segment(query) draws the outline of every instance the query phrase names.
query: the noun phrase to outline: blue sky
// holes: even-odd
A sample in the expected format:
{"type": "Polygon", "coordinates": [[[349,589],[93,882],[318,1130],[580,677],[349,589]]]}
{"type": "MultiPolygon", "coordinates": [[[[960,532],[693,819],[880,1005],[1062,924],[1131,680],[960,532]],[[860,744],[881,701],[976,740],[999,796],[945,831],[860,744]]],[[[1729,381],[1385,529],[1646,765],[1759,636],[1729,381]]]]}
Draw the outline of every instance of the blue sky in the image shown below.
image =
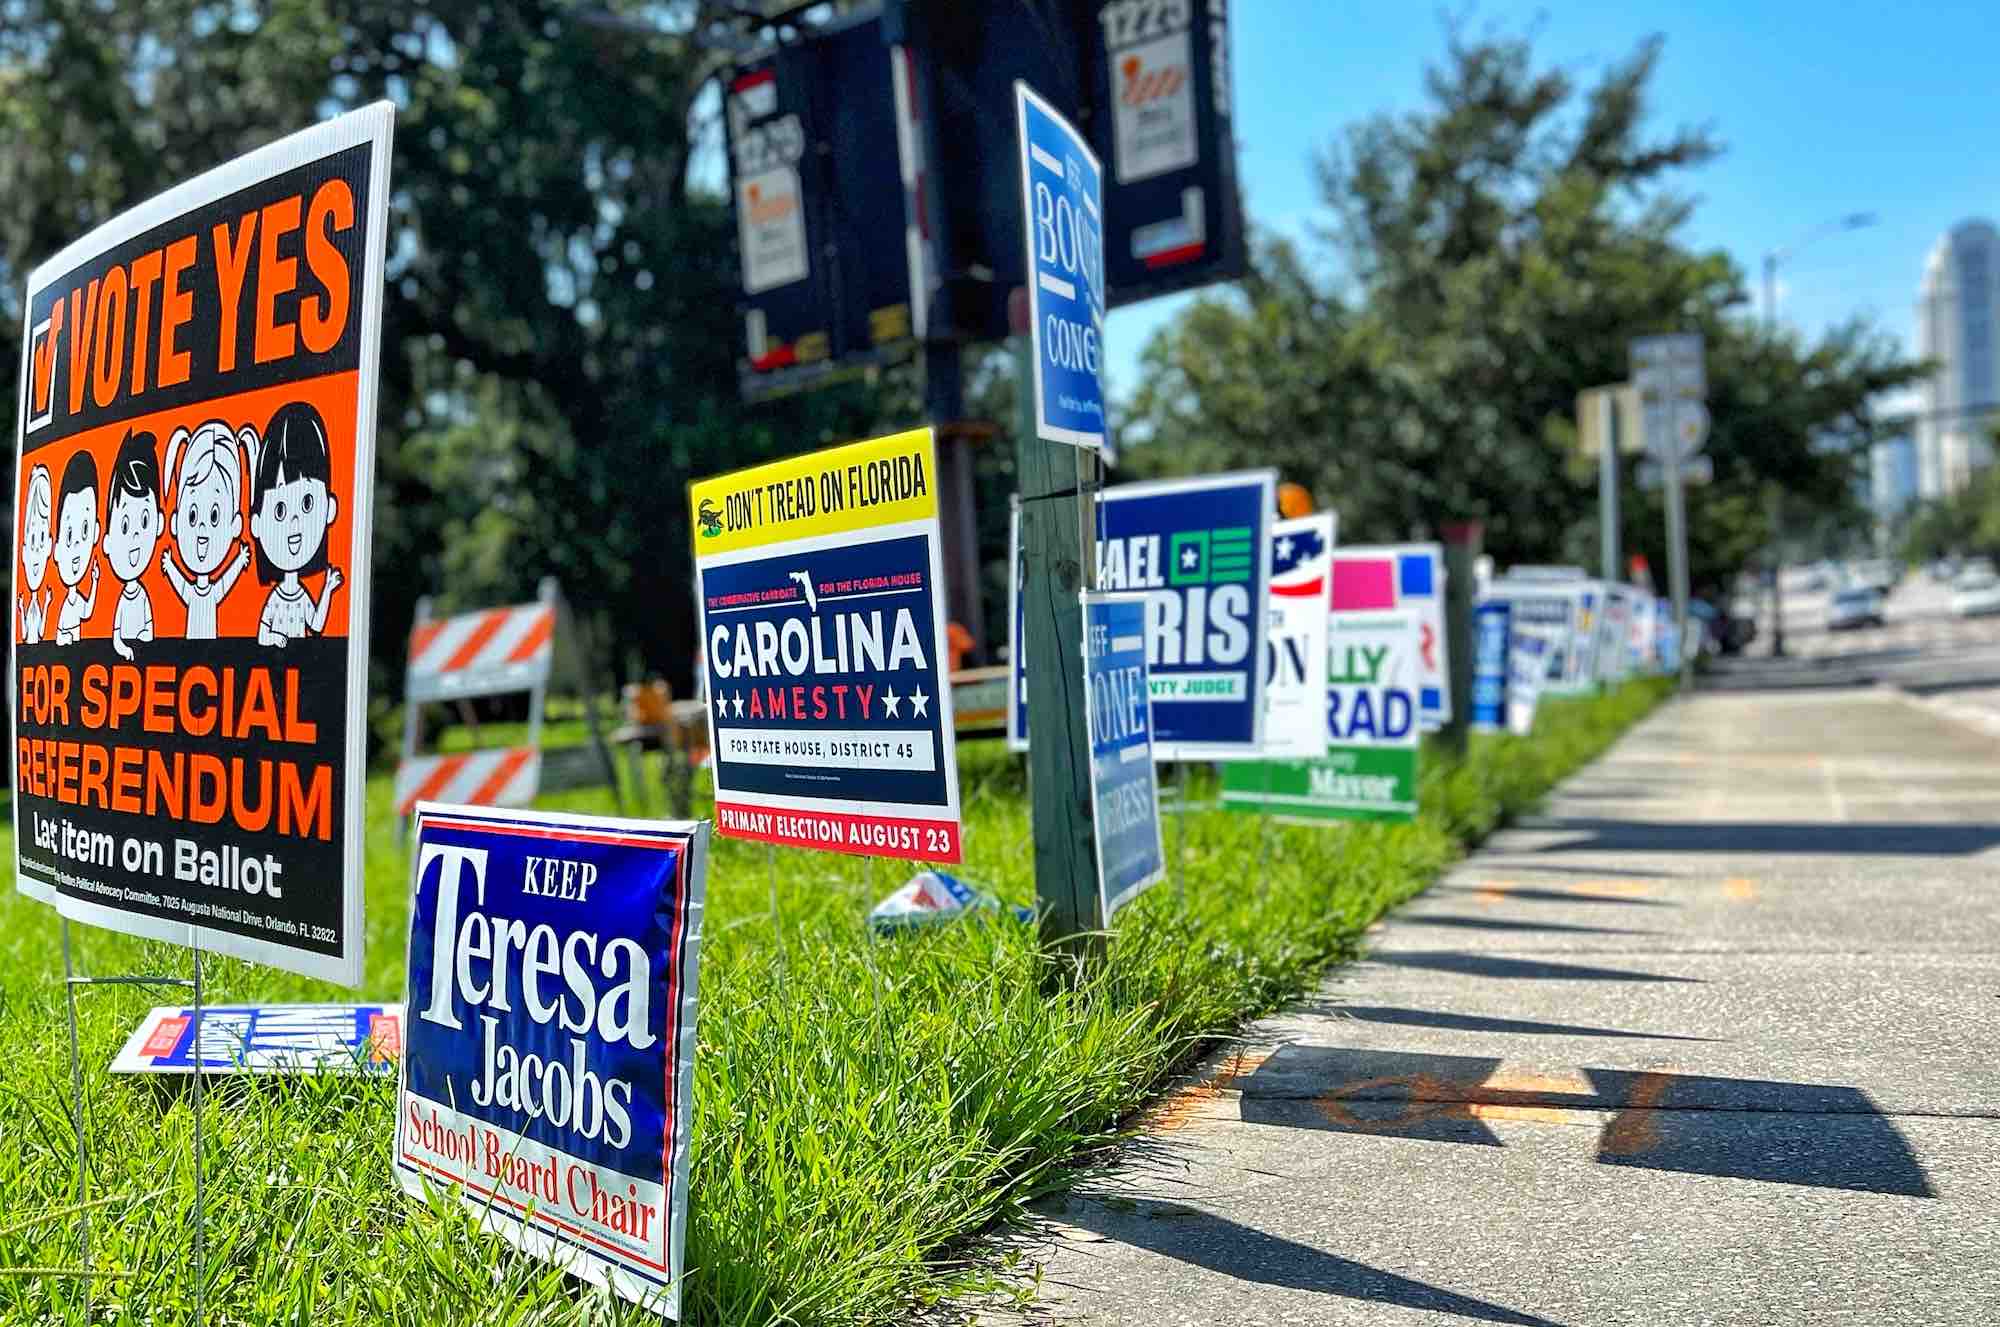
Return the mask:
{"type": "MultiPolygon", "coordinates": [[[[1780,268],[1780,318],[1811,333],[1861,313],[1914,350],[1913,307],[1925,253],[1941,232],[1966,217],[2000,215],[2000,104],[1989,72],[1997,33],[1991,0],[1895,7],[1824,0],[1697,0],[1675,4],[1565,3],[1488,3],[1464,12],[1470,29],[1534,34],[1537,60],[1563,68],[1585,87],[1655,31],[1667,39],[1648,110],[1654,129],[1708,125],[1728,150],[1717,162],[1682,175],[1677,186],[1701,201],[1685,237],[1698,247],[1726,249],[1744,270],[1747,290],[1761,301],[1761,256],[1831,218],[1864,210],[1879,215],[1874,227],[1820,238],[1780,268]]],[[[1378,112],[1421,109],[1423,70],[1444,51],[1445,33],[1438,6],[1345,0],[1233,0],[1231,9],[1236,137],[1247,211],[1253,223],[1299,235],[1323,212],[1311,166],[1312,154],[1348,125],[1378,112]]],[[[1129,392],[1144,339],[1187,301],[1185,296],[1151,301],[1112,314],[1106,329],[1112,392],[1129,392]]]]}

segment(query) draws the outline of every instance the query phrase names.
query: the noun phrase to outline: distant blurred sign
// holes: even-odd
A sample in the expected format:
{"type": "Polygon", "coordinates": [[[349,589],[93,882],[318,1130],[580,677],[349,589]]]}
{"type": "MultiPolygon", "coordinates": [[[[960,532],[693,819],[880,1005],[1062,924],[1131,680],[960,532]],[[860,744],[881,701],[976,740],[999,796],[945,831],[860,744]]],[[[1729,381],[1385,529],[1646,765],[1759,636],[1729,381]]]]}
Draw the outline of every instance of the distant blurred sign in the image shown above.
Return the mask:
{"type": "MultiPolygon", "coordinates": [[[[1681,482],[1685,485],[1704,485],[1712,482],[1714,471],[1712,458],[1701,454],[1681,464],[1681,482]]],[[[1647,459],[1639,462],[1637,469],[1637,482],[1642,490],[1652,491],[1660,488],[1664,477],[1663,467],[1659,461],[1647,459]]]]}
{"type": "Polygon", "coordinates": [[[1607,434],[1620,454],[1638,453],[1644,447],[1644,423],[1638,389],[1628,382],[1587,389],[1577,395],[1577,453],[1594,464],[1603,456],[1607,434]]]}

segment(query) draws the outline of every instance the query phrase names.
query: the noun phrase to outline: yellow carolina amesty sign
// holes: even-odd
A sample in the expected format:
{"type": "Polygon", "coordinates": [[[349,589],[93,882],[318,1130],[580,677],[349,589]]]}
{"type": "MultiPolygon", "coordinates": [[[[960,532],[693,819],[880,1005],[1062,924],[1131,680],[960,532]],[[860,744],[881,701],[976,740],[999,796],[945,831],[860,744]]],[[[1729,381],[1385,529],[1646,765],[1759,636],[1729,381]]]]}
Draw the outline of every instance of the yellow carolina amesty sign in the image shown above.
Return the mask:
{"type": "Polygon", "coordinates": [[[814,452],[694,482],[688,486],[694,551],[698,558],[824,535],[833,535],[937,516],[935,453],[932,431],[925,428],[814,452]]]}

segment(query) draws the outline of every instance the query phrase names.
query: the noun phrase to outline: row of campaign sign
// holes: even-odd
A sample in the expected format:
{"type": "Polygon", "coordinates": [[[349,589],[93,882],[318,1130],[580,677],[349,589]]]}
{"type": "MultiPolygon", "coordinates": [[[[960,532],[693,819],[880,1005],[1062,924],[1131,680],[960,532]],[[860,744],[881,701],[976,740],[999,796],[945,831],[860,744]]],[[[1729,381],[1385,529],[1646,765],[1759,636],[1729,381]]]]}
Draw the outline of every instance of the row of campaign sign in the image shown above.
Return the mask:
{"type": "MultiPolygon", "coordinates": [[[[361,984],[370,531],[392,108],[383,103],[261,148],[110,220],[33,270],[26,293],[17,460],[12,695],[16,888],[73,920],[226,953],[351,986],[361,984]]],[[[412,1193],[453,1190],[510,1240],[628,1297],[677,1314],[684,1238],[697,968],[710,823],[614,820],[417,802],[404,1006],[307,1015],[220,1011],[213,1026],[172,1012],[129,1052],[139,1060],[205,1062],[210,1032],[251,1055],[330,1041],[402,1074],[394,1164],[412,1193]]],[[[1449,717],[1441,564],[1436,545],[1336,549],[1332,517],[1274,523],[1274,475],[1260,472],[1115,488],[1101,502],[1097,590],[1086,596],[1084,658],[1103,920],[1163,874],[1156,760],[1221,760],[1227,806],[1297,818],[1413,814],[1418,732],[1449,717]]],[[[719,834],[795,847],[954,864],[963,856],[934,447],[927,429],[811,453],[689,486],[719,834]]],[[[1514,597],[1507,632],[1547,633],[1548,676],[1573,685],[1604,600],[1514,597]]],[[[508,657],[540,651],[544,618],[528,617],[508,657]]],[[[1084,391],[1051,375],[1043,383],[1086,416],[1084,391]]],[[[1017,603],[1014,695],[1026,695],[1017,603]]],[[[1013,739],[1028,741],[1028,713],[1014,705],[1013,739]]]]}

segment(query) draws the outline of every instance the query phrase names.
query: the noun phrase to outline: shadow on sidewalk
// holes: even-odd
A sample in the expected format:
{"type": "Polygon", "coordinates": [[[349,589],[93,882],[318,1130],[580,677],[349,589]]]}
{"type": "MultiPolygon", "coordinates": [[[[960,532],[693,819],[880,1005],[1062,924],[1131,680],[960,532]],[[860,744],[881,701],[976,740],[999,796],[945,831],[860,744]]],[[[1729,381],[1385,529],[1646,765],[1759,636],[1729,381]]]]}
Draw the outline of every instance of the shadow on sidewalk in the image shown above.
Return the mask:
{"type": "Polygon", "coordinates": [[[1504,957],[1490,954],[1440,950],[1369,953],[1365,961],[1394,966],[1416,968],[1477,977],[1540,980],[1575,980],[1701,984],[1701,979],[1579,964],[1504,957]]]}
{"type": "Polygon", "coordinates": [[[1630,928],[1606,927],[1566,923],[1526,921],[1509,919],[1403,911],[1396,915],[1400,927],[1432,926],[1501,933],[1554,933],[1629,936],[1659,935],[1659,931],[1630,928]]]}
{"type": "Polygon", "coordinates": [[[1318,1006],[1307,1006],[1307,1012],[1320,1012],[1333,1017],[1343,1016],[1370,1023],[1428,1028],[1451,1031],[1698,1042],[1709,1042],[1717,1039],[1675,1034],[1607,1028],[1393,1007],[1345,1005],[1330,1001],[1318,1006]]]}
{"type": "Polygon", "coordinates": [[[1080,1196],[1066,1204],[1061,1218],[1095,1234],[1241,1281],[1458,1316],[1477,1321],[1533,1327],[1558,1327],[1549,1320],[1378,1269],[1187,1206],[1151,1200],[1099,1201],[1080,1196]]]}
{"type": "Polygon", "coordinates": [[[1596,1160],[1603,1165],[1919,1198],[1935,1197],[1924,1170],[1900,1132],[1863,1091],[1850,1086],[1599,1068],[1555,1074],[1505,1069],[1500,1058],[1290,1044],[1279,1048],[1249,1074],[1235,1081],[1244,1123],[1503,1148],[1492,1122],[1511,1121],[1567,1127],[1598,1125],[1596,1160]]]}
{"type": "Polygon", "coordinates": [[[1524,828],[1574,835],[1565,841],[1526,851],[1543,854],[1586,852],[1627,853],[1697,853],[1747,855],[1864,856],[1879,855],[1972,856],[2000,845],[2000,827],[1992,824],[1897,822],[1648,822],[1551,817],[1523,824],[1524,828]]]}

